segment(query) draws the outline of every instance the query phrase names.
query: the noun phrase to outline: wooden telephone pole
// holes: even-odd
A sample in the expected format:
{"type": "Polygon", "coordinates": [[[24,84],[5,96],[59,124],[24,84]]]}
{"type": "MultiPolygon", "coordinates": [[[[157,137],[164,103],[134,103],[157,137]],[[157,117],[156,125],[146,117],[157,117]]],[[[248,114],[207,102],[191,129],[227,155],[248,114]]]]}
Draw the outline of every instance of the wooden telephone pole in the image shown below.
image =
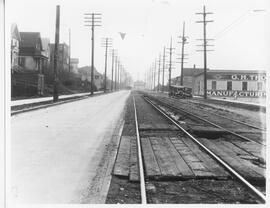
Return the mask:
{"type": "Polygon", "coordinates": [[[181,63],[180,61],[181,65],[181,81],[180,83],[182,87],[183,85],[183,80],[184,76],[183,72],[184,64],[185,63],[184,60],[185,58],[186,60],[185,56],[188,55],[184,53],[185,45],[186,43],[187,45],[187,38],[189,37],[185,36],[185,22],[183,22],[183,33],[181,37],[180,35],[180,37],[182,41],[183,42],[179,42],[182,44],[181,51],[181,63]]]}
{"type": "Polygon", "coordinates": [[[104,93],[106,93],[107,87],[107,57],[108,47],[110,47],[112,43],[111,44],[111,40],[110,38],[106,38],[102,40],[106,42],[102,42],[102,47],[105,47],[105,65],[104,80],[104,93]]]}
{"type": "Polygon", "coordinates": [[[160,72],[161,58],[161,54],[159,54],[159,58],[158,65],[159,63],[158,70],[158,85],[157,90],[159,93],[160,88],[159,90],[160,86],[160,72]]]}
{"type": "Polygon", "coordinates": [[[170,92],[171,84],[171,77],[172,63],[172,51],[176,48],[172,48],[172,38],[171,36],[170,44],[170,48],[168,48],[169,50],[169,57],[170,55],[169,62],[169,81],[168,79],[169,83],[168,82],[169,86],[168,85],[169,89],[170,92]]]}
{"type": "Polygon", "coordinates": [[[116,55],[115,60],[115,84],[114,89],[116,92],[117,86],[117,72],[118,62],[118,58],[116,55]]]}
{"type": "Polygon", "coordinates": [[[165,52],[166,48],[164,46],[163,53],[163,70],[162,74],[163,72],[162,77],[162,92],[164,92],[164,80],[165,66],[165,52]]]}
{"type": "Polygon", "coordinates": [[[156,77],[156,59],[154,62],[154,75],[153,73],[154,79],[154,85],[153,90],[155,91],[156,77]]]}
{"type": "Polygon", "coordinates": [[[93,89],[94,87],[94,28],[97,26],[101,26],[101,14],[99,13],[87,13],[85,14],[85,18],[84,22],[88,24],[84,26],[89,26],[91,27],[92,35],[91,40],[92,44],[91,51],[91,95],[95,94],[94,93],[93,89]]]}
{"type": "Polygon", "coordinates": [[[115,49],[112,49],[112,67],[111,80],[111,91],[113,91],[113,82],[114,68],[114,58],[115,54],[113,53],[115,53],[115,49]]]}
{"type": "Polygon", "coordinates": [[[203,21],[196,21],[196,23],[203,23],[203,39],[197,39],[199,40],[203,40],[203,44],[197,46],[203,46],[203,50],[196,50],[199,51],[203,51],[204,53],[204,99],[207,99],[207,51],[213,51],[211,50],[207,50],[207,46],[213,46],[211,45],[207,45],[207,42],[210,40],[214,40],[212,39],[207,39],[206,36],[206,27],[207,23],[212,22],[214,21],[212,20],[206,20],[206,15],[210,14],[214,14],[211,12],[206,12],[205,9],[205,5],[203,8],[203,12],[201,13],[197,13],[195,14],[203,15],[203,21]]]}
{"type": "Polygon", "coordinates": [[[56,24],[55,37],[54,54],[54,84],[53,97],[53,101],[56,102],[58,101],[58,91],[59,81],[57,65],[58,57],[58,51],[59,39],[59,35],[60,15],[60,7],[61,6],[57,5],[56,10],[56,24]]]}

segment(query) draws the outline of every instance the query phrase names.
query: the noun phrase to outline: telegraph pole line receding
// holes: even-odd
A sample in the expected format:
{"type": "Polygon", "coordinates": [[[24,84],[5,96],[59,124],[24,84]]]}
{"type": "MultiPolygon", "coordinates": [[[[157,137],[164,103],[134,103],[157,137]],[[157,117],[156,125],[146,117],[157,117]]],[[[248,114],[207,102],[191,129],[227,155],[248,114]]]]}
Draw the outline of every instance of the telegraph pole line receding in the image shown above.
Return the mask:
{"type": "Polygon", "coordinates": [[[113,91],[113,82],[114,68],[114,54],[115,50],[113,48],[112,50],[112,68],[111,81],[111,91],[113,91]]]}
{"type": "Polygon", "coordinates": [[[160,72],[161,58],[161,54],[159,54],[159,59],[158,63],[159,61],[158,72],[158,86],[157,90],[159,93],[160,87],[160,72]]]}
{"type": "Polygon", "coordinates": [[[156,59],[154,62],[154,89],[153,90],[155,91],[156,77],[156,59]]]}
{"type": "Polygon", "coordinates": [[[107,87],[107,57],[108,47],[112,46],[111,45],[111,40],[112,39],[108,38],[103,39],[105,40],[105,43],[102,42],[102,46],[105,47],[105,65],[104,80],[104,93],[106,93],[107,87]]]}
{"type": "Polygon", "coordinates": [[[117,70],[118,62],[118,58],[116,55],[115,60],[115,87],[114,88],[116,92],[117,87],[116,89],[117,79],[117,70]]]}
{"type": "Polygon", "coordinates": [[[57,66],[58,58],[58,51],[59,39],[59,35],[60,15],[60,7],[61,6],[57,5],[56,10],[56,22],[55,39],[54,56],[54,84],[53,97],[53,101],[56,102],[58,101],[58,91],[59,83],[58,70],[57,66]]]}
{"type": "Polygon", "coordinates": [[[203,50],[196,50],[199,51],[203,51],[204,53],[204,99],[207,99],[207,46],[211,46],[209,45],[207,45],[207,41],[212,40],[206,38],[206,27],[207,23],[212,22],[214,21],[212,20],[206,20],[206,15],[209,14],[214,14],[211,12],[206,12],[205,9],[205,5],[203,8],[203,12],[201,13],[197,13],[195,14],[203,15],[203,21],[196,21],[196,23],[203,23],[203,39],[199,39],[199,40],[203,40],[203,45],[199,45],[199,46],[203,46],[203,50]]]}
{"type": "Polygon", "coordinates": [[[166,48],[164,46],[163,53],[163,70],[162,74],[163,72],[162,77],[162,92],[164,92],[164,80],[165,66],[165,52],[166,48]]]}
{"type": "Polygon", "coordinates": [[[151,90],[154,90],[154,73],[153,64],[151,67],[151,90]]]}
{"type": "Polygon", "coordinates": [[[97,26],[101,26],[101,14],[99,13],[86,13],[84,18],[84,22],[87,24],[84,26],[90,26],[91,28],[92,34],[91,41],[92,39],[91,59],[91,95],[95,94],[94,93],[93,91],[94,85],[94,28],[97,26]]]}
{"type": "Polygon", "coordinates": [[[120,76],[121,64],[119,60],[118,65],[118,90],[120,90],[120,76]]]}

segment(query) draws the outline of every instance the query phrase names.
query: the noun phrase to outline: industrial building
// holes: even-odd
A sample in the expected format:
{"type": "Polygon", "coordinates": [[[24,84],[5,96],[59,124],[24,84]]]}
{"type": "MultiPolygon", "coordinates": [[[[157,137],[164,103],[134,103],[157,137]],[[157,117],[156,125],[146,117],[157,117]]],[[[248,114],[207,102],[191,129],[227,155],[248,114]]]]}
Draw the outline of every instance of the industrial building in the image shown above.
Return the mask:
{"type": "MultiPolygon", "coordinates": [[[[265,99],[266,95],[266,71],[250,70],[207,70],[207,93],[208,97],[213,97],[227,99],[235,99],[249,101],[253,101],[257,99],[265,99]]],[[[202,96],[204,93],[204,70],[200,68],[201,69],[191,68],[185,68],[183,71],[184,76],[183,79],[183,85],[185,86],[192,87],[193,91],[193,95],[202,96]]],[[[174,84],[180,85],[181,76],[173,79],[174,84]]]]}

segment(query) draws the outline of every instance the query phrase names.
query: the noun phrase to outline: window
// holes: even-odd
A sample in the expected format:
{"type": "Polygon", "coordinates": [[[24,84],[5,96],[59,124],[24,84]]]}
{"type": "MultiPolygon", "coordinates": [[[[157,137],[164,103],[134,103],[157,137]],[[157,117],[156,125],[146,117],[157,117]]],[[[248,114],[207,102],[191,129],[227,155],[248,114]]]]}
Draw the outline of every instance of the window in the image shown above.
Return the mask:
{"type": "Polygon", "coordinates": [[[262,82],[257,82],[257,90],[261,91],[262,89],[262,82]]]}
{"type": "Polygon", "coordinates": [[[19,57],[19,65],[23,67],[24,67],[25,63],[25,57],[19,57]]]}
{"type": "Polygon", "coordinates": [[[227,81],[227,90],[232,90],[232,81],[227,81]]]}
{"type": "Polygon", "coordinates": [[[243,91],[247,91],[247,82],[242,82],[242,89],[243,91]]]}
{"type": "Polygon", "coordinates": [[[212,81],[212,90],[216,90],[216,81],[212,81]]]}

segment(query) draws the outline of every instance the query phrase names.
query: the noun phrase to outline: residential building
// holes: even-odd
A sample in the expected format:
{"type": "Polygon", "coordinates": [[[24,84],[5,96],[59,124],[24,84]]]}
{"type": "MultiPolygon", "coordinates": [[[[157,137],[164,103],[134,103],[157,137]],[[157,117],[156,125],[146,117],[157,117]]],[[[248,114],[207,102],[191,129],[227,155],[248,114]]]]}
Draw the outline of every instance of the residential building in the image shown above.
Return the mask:
{"type": "Polygon", "coordinates": [[[19,45],[21,40],[20,33],[19,33],[17,25],[14,22],[11,26],[11,73],[18,68],[19,58],[19,45]]]}
{"type": "Polygon", "coordinates": [[[42,54],[42,44],[40,34],[39,32],[20,32],[21,40],[19,47],[19,65],[25,69],[27,70],[36,71],[42,74],[43,70],[42,66],[47,57],[42,54]]]}
{"type": "Polygon", "coordinates": [[[13,79],[14,87],[18,93],[18,91],[20,84],[24,83],[24,88],[31,88],[31,93],[37,92],[38,95],[43,95],[44,89],[44,74],[43,76],[44,68],[43,70],[44,63],[48,58],[42,54],[43,49],[42,46],[41,37],[39,32],[20,32],[21,41],[19,44],[19,65],[21,69],[18,73],[14,74],[13,79]]]}
{"type": "Polygon", "coordinates": [[[71,68],[71,72],[76,73],[78,73],[78,67],[79,59],[77,58],[71,58],[70,60],[71,68]]]}
{"type": "MultiPolygon", "coordinates": [[[[81,78],[82,83],[89,84],[91,83],[91,67],[87,66],[79,68],[78,67],[78,72],[81,78]]],[[[99,90],[103,89],[104,85],[104,80],[102,74],[100,73],[94,68],[94,83],[97,89],[98,90],[99,90]]]]}
{"type": "Polygon", "coordinates": [[[46,57],[47,59],[44,61],[43,66],[43,70],[44,72],[48,70],[50,61],[50,42],[49,38],[41,38],[42,45],[42,49],[44,50],[41,51],[42,55],[46,57]]]}

